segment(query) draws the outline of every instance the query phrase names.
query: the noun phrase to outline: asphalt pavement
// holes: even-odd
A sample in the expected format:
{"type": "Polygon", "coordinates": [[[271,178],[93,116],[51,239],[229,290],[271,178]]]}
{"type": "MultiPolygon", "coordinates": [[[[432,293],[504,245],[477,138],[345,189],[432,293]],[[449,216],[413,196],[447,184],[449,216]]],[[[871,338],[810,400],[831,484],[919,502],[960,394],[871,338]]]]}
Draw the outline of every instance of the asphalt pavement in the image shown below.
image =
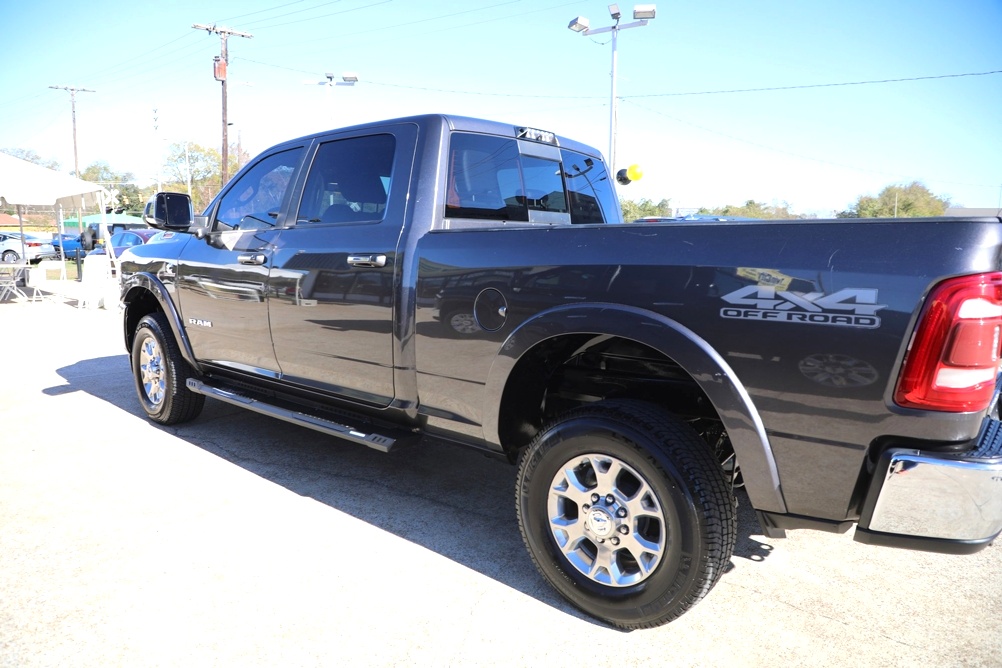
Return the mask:
{"type": "Polygon", "coordinates": [[[417,446],[387,455],[210,400],[197,421],[174,427],[159,427],[145,420],[136,401],[117,310],[75,308],[73,299],[30,303],[0,302],[0,666],[243,666],[1000,666],[1002,657],[1002,546],[994,545],[973,556],[947,556],[865,546],[844,535],[792,531],[784,541],[764,537],[744,497],[740,497],[739,541],[728,571],[708,597],[675,623],[653,630],[621,632],[583,615],[560,599],[537,574],[521,543],[514,514],[514,468],[469,451],[442,445],[417,446]]]}

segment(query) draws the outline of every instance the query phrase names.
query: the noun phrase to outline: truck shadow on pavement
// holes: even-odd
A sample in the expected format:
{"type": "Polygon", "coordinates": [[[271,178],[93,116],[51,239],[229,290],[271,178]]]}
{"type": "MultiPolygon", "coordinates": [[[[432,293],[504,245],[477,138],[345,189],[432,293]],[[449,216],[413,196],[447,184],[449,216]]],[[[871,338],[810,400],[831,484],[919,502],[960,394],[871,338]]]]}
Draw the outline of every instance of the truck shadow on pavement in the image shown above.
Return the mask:
{"type": "MultiPolygon", "coordinates": [[[[209,399],[201,415],[191,423],[157,428],[296,494],[310,498],[438,554],[579,619],[605,626],[566,603],[537,573],[522,543],[515,515],[515,466],[474,451],[440,442],[427,442],[386,454],[209,399]]],[[[47,396],[82,390],[134,416],[145,417],[136,401],[126,355],[85,360],[57,370],[68,384],[42,390],[47,396]]],[[[762,533],[744,490],[738,490],[738,536],[733,558],[762,561],[773,548],[751,537],[762,533]]]]}

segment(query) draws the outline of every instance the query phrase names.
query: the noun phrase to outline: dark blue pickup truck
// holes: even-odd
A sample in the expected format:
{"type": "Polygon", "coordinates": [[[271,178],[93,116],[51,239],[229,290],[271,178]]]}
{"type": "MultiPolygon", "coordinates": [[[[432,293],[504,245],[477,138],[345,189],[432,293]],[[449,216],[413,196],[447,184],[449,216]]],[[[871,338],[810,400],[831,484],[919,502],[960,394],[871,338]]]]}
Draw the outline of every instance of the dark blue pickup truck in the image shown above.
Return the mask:
{"type": "Polygon", "coordinates": [[[516,513],[525,544],[540,573],[567,599],[590,614],[626,629],[670,622],[700,600],[722,576],[736,542],[735,486],[743,483],[766,534],[777,538],[790,529],[850,530],[864,543],[952,553],[975,553],[1002,531],[1002,443],[996,390],[1002,344],[1002,224],[999,219],[775,221],[681,221],[624,226],[611,174],[595,149],[541,130],[453,116],[426,115],[341,129],[284,142],[248,163],[199,217],[184,194],[158,193],[147,206],[147,223],[174,233],[122,254],[124,334],[141,406],[159,424],[195,419],[208,396],[384,451],[433,439],[454,442],[508,459],[517,466],[516,513]]]}

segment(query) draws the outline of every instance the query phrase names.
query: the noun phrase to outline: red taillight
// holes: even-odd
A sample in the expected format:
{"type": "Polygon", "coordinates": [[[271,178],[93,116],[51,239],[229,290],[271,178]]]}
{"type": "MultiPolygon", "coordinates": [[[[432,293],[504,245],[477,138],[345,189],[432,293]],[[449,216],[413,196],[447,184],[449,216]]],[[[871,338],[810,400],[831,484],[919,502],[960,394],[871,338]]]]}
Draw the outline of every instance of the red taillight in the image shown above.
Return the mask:
{"type": "Polygon", "coordinates": [[[26,247],[41,247],[43,243],[37,242],[25,242],[26,247]]]}
{"type": "Polygon", "coordinates": [[[906,407],[953,412],[976,412],[986,409],[994,393],[996,375],[999,371],[1000,349],[1002,345],[1002,271],[948,279],[933,289],[921,314],[900,375],[894,397],[896,404],[906,407]]]}

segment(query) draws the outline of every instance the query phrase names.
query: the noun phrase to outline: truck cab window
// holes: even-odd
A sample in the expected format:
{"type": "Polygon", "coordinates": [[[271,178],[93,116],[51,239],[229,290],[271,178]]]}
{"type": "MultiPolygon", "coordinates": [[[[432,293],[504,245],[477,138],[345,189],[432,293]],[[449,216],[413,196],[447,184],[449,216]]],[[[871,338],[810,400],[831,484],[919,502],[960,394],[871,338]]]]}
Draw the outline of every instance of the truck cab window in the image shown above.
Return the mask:
{"type": "Polygon", "coordinates": [[[573,151],[562,149],[561,154],[569,200],[572,224],[622,223],[621,210],[607,171],[603,162],[573,151]]]}
{"type": "MultiPolygon", "coordinates": [[[[456,132],[451,137],[445,212],[445,217],[500,221],[554,223],[579,222],[568,216],[572,202],[568,201],[565,170],[557,159],[532,154],[520,149],[516,139],[456,132]]],[[[583,222],[593,222],[595,215],[588,217],[578,214],[583,222]]],[[[596,207],[598,222],[603,222],[601,210],[596,207]]]]}
{"type": "Polygon", "coordinates": [[[295,148],[267,156],[238,178],[222,198],[217,209],[214,229],[240,229],[247,230],[262,229],[274,226],[287,190],[302,152],[302,148],[295,148]]]}
{"type": "Polygon", "coordinates": [[[516,196],[520,205],[524,204],[530,211],[543,211],[559,213],[566,213],[568,209],[565,197],[561,166],[558,161],[523,155],[521,159],[525,189],[516,196]]]}
{"type": "Polygon", "coordinates": [[[383,219],[391,183],[396,140],[390,133],[326,142],[319,147],[308,177],[297,217],[297,223],[346,223],[379,221],[383,219]]]}
{"type": "Polygon", "coordinates": [[[453,133],[449,154],[449,168],[445,212],[446,217],[490,220],[529,221],[519,163],[518,147],[514,140],[494,136],[459,133],[453,133]]]}

